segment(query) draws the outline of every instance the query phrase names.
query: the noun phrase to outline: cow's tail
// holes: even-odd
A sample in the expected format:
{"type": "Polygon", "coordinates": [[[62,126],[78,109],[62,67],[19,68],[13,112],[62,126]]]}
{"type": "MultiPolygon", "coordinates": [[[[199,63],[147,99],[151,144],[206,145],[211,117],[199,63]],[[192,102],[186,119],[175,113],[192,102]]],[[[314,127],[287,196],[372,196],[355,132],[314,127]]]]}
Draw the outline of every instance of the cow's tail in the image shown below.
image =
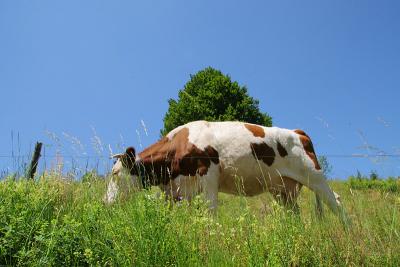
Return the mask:
{"type": "Polygon", "coordinates": [[[331,190],[329,186],[323,173],[314,149],[313,144],[310,138],[304,131],[300,130],[293,130],[298,135],[300,143],[301,143],[305,152],[304,157],[311,159],[311,165],[313,165],[310,170],[310,176],[308,182],[308,186],[316,195],[316,212],[319,217],[321,217],[323,213],[322,201],[326,203],[331,210],[336,214],[343,220],[347,220],[342,204],[341,204],[339,195],[331,190]]]}
{"type": "Polygon", "coordinates": [[[350,226],[351,222],[345,211],[345,210],[341,202],[340,196],[330,188],[325,178],[322,174],[315,173],[314,179],[309,179],[313,181],[307,186],[316,194],[316,212],[319,217],[322,217],[323,213],[322,202],[324,202],[340,219],[346,228],[350,226]]]}

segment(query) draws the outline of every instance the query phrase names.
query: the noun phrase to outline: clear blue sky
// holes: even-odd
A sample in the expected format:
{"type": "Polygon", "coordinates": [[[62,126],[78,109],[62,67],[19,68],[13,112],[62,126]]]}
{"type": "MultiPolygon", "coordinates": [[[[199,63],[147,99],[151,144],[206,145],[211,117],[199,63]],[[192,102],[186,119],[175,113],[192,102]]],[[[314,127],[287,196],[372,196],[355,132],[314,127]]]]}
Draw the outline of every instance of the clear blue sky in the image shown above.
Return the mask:
{"type": "MultiPolygon", "coordinates": [[[[103,155],[108,155],[108,143],[116,152],[123,136],[124,145],[147,146],[158,139],[163,117],[168,107],[167,99],[177,97],[177,93],[194,73],[208,66],[217,68],[248,88],[249,93],[260,101],[261,110],[270,114],[275,126],[304,129],[312,138],[318,154],[343,155],[366,153],[400,154],[400,114],[399,110],[400,86],[400,1],[152,1],[0,1],[0,93],[1,98],[0,127],[0,156],[29,152],[36,141],[41,139],[46,145],[46,153],[50,157],[58,147],[64,155],[96,155],[93,126],[103,145],[103,155]],[[64,133],[78,138],[84,147],[79,149],[64,133]],[[60,140],[58,145],[47,132],[55,133],[60,140]],[[142,128],[141,120],[146,124],[148,136],[142,128]],[[16,140],[19,133],[19,146],[16,140]]],[[[359,170],[364,173],[376,170],[383,175],[400,175],[400,158],[373,160],[369,159],[328,157],[336,177],[345,177],[359,170]]],[[[8,158],[0,157],[0,171],[16,165],[8,158]]],[[[50,167],[52,159],[48,158],[45,163],[50,167]]],[[[110,160],[103,160],[101,164],[110,164],[110,160]]]]}

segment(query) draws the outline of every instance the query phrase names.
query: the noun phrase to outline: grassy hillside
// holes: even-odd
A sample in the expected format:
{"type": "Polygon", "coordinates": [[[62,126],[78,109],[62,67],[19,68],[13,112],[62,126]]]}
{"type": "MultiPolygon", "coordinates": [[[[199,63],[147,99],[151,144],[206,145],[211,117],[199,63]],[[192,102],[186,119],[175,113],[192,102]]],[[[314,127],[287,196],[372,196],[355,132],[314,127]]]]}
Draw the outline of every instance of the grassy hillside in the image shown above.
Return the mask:
{"type": "Polygon", "coordinates": [[[332,186],[341,196],[354,225],[347,232],[337,219],[326,209],[326,217],[321,221],[315,218],[313,210],[314,196],[307,190],[303,190],[299,199],[302,214],[298,216],[284,210],[266,194],[254,198],[237,197],[221,194],[218,216],[214,217],[208,215],[205,205],[200,198],[191,204],[168,205],[152,191],[122,195],[116,204],[107,206],[100,202],[106,186],[105,181],[92,178],[82,182],[63,181],[54,177],[46,177],[37,182],[8,180],[0,183],[0,264],[39,266],[53,265],[64,266],[84,265],[119,266],[263,266],[267,265],[278,266],[314,266],[351,265],[400,266],[400,196],[398,192],[373,189],[360,190],[350,189],[349,184],[342,182],[331,182],[332,186]]]}

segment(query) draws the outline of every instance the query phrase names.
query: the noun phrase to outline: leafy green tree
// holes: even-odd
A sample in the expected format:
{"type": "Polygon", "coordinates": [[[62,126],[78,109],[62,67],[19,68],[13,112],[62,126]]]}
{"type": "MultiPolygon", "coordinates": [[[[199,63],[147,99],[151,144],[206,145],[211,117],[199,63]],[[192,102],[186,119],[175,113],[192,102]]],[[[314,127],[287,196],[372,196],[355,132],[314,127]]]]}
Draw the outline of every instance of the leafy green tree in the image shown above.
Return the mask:
{"type": "Polygon", "coordinates": [[[357,171],[356,178],[359,180],[365,179],[364,178],[360,171],[358,169],[357,171]]]}
{"type": "Polygon", "coordinates": [[[332,172],[332,166],[329,162],[326,156],[322,155],[320,156],[318,156],[318,161],[323,173],[326,178],[330,177],[329,176],[332,172]]]}
{"type": "Polygon", "coordinates": [[[178,94],[178,100],[169,99],[169,108],[164,118],[164,127],[161,131],[162,136],[166,134],[170,131],[178,126],[188,122],[197,120],[218,121],[243,121],[268,126],[272,126],[272,120],[269,115],[260,111],[258,106],[259,101],[248,95],[247,88],[239,85],[236,81],[232,81],[228,75],[224,75],[221,71],[209,67],[190,76],[190,80],[178,94]]]}
{"type": "Polygon", "coordinates": [[[379,178],[379,176],[376,170],[371,170],[370,175],[370,180],[378,180],[379,178]]]}

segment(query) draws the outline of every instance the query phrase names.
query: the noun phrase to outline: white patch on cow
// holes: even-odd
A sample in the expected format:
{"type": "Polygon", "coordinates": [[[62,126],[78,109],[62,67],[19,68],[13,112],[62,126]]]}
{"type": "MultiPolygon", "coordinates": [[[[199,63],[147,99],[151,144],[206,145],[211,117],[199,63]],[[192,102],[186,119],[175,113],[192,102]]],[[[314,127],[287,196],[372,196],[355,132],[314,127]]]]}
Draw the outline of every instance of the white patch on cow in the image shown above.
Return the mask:
{"type": "Polygon", "coordinates": [[[125,169],[122,164],[121,160],[119,159],[117,159],[117,160],[113,166],[112,169],[112,175],[115,175],[120,176],[125,169]]]}

